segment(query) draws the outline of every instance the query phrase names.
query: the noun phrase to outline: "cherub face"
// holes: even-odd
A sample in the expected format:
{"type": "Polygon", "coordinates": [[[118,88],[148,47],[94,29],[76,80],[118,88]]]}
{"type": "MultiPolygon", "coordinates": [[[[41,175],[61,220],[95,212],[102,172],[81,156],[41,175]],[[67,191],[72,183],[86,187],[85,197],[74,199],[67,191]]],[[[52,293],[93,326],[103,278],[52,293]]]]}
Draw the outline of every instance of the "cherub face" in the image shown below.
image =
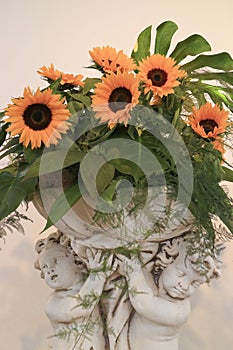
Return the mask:
{"type": "Polygon", "coordinates": [[[68,289],[72,287],[76,282],[77,284],[77,279],[81,280],[81,275],[79,272],[78,266],[76,264],[74,258],[72,254],[68,252],[66,248],[57,244],[55,244],[49,248],[43,250],[39,255],[38,259],[40,268],[44,275],[45,281],[48,285],[50,287],[56,290],[63,289],[68,289]]]}
{"type": "Polygon", "coordinates": [[[180,254],[174,262],[164,269],[160,277],[159,282],[159,288],[169,297],[182,300],[187,298],[191,296],[194,291],[196,287],[205,282],[205,277],[200,275],[198,271],[194,270],[193,266],[188,258],[186,259],[185,254],[180,254]]]}

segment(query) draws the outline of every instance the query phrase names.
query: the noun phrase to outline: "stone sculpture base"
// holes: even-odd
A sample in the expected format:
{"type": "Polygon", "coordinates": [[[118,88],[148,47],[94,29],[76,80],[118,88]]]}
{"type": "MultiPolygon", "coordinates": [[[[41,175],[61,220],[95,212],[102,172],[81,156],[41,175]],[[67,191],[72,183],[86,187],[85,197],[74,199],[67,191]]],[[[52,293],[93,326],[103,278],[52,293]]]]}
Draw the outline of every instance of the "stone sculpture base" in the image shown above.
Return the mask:
{"type": "Polygon", "coordinates": [[[221,261],[219,256],[222,246],[216,246],[212,252],[198,248],[198,243],[194,244],[193,235],[188,231],[178,236],[157,242],[145,240],[139,243],[126,246],[112,245],[112,240],[106,237],[105,246],[101,248],[100,239],[91,238],[83,241],[57,231],[46,238],[38,241],[36,245],[38,259],[35,265],[41,272],[41,276],[53,290],[46,307],[46,313],[54,330],[56,342],[54,349],[69,350],[73,349],[86,350],[140,350],[144,348],[148,350],[178,350],[178,333],[180,328],[188,319],[190,312],[190,297],[197,287],[204,283],[209,283],[211,279],[219,277],[221,261]]]}

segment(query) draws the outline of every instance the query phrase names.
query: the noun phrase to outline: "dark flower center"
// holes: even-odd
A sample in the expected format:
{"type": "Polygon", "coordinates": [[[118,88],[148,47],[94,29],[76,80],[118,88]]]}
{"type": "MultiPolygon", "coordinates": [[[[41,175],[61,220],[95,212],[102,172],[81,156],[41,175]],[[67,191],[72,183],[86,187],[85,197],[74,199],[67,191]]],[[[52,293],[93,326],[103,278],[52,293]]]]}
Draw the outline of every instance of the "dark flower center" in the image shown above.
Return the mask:
{"type": "Polygon", "coordinates": [[[43,104],[35,103],[36,104],[29,105],[26,109],[23,114],[24,121],[27,126],[34,130],[42,130],[46,128],[50,123],[52,119],[52,115],[51,111],[47,106],[43,104]]]}
{"type": "Polygon", "coordinates": [[[151,80],[153,85],[156,86],[162,86],[166,83],[167,79],[167,74],[164,70],[158,69],[153,69],[149,71],[147,75],[147,78],[151,80]]]}
{"type": "Polygon", "coordinates": [[[131,91],[124,87],[120,87],[115,89],[114,89],[109,97],[109,101],[108,99],[110,109],[115,113],[116,112],[119,110],[120,110],[124,109],[127,104],[132,102],[132,96],[131,91]]]}
{"type": "Polygon", "coordinates": [[[218,124],[214,121],[216,120],[211,119],[208,119],[200,121],[199,125],[203,127],[206,134],[210,133],[208,132],[213,132],[215,127],[218,127],[218,124]]]}

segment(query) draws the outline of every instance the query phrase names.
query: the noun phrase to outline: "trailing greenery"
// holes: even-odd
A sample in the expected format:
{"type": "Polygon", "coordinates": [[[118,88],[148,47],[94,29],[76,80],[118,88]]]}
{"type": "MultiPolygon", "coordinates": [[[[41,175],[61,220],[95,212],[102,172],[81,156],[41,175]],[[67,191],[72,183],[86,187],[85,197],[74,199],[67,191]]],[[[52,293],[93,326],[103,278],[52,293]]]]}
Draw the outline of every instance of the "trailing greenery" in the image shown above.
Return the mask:
{"type": "Polygon", "coordinates": [[[16,231],[24,235],[24,229],[22,223],[23,220],[31,221],[32,220],[25,215],[16,211],[7,216],[2,221],[1,219],[0,226],[0,238],[2,238],[5,242],[5,237],[6,237],[8,233],[14,233],[15,230],[18,230],[16,231]]]}

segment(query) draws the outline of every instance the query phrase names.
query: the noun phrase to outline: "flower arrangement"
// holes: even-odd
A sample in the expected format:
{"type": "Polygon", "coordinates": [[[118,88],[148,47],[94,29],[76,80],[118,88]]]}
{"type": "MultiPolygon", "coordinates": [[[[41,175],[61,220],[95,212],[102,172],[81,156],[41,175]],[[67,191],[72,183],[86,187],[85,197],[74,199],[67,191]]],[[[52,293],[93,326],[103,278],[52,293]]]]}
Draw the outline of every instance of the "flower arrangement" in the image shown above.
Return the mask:
{"type": "MultiPolygon", "coordinates": [[[[228,53],[202,54],[212,49],[209,44],[202,35],[194,34],[179,42],[171,49],[172,38],[178,28],[174,22],[168,20],[156,27],[156,36],[154,46],[151,36],[152,25],[148,27],[140,33],[130,57],[110,46],[96,47],[89,51],[92,63],[86,68],[97,70],[97,76],[93,78],[64,73],[55,68],[53,64],[41,67],[37,73],[48,83],[45,88],[33,91],[26,86],[22,97],[13,98],[11,103],[1,112],[0,157],[8,159],[8,164],[0,169],[0,219],[4,220],[15,211],[23,201],[30,201],[38,188],[40,177],[49,174],[56,183],[56,171],[63,169],[76,169],[75,179],[80,181],[73,182],[64,188],[64,194],[55,200],[49,213],[46,229],[57,222],[67,211],[67,207],[61,204],[64,197],[71,206],[81,198],[80,182],[87,193],[89,185],[95,181],[98,194],[110,207],[116,198],[118,186],[126,178],[136,190],[144,190],[153,185],[164,187],[171,198],[176,198],[181,190],[183,194],[180,198],[192,213],[200,232],[213,242],[219,232],[213,222],[213,218],[219,218],[229,236],[233,228],[232,200],[222,186],[222,181],[233,181],[233,172],[224,155],[227,148],[231,146],[230,138],[232,123],[233,95],[233,61],[228,53]],[[94,158],[87,168],[82,167],[82,161],[89,152],[94,158]],[[98,168],[98,157],[104,158],[104,165],[98,168]],[[58,160],[64,156],[62,167],[58,160]],[[145,157],[145,149],[150,152],[145,157]],[[184,193],[189,193],[188,200],[184,193]],[[146,167],[146,175],[142,170],[146,167]],[[164,180],[161,185],[161,175],[164,180]]],[[[97,212],[101,212],[99,205],[97,212]]]]}

